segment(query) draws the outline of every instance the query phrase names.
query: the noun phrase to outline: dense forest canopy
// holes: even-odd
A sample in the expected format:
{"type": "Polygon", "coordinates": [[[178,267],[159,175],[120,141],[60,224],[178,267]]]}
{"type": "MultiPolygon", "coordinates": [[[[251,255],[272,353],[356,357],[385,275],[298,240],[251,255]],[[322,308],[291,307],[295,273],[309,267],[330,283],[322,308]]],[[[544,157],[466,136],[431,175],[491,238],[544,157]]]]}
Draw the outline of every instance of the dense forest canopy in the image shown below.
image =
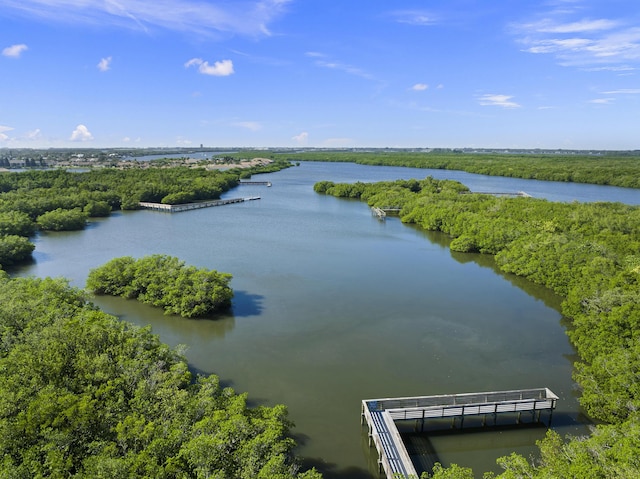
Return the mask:
{"type": "MultiPolygon", "coordinates": [[[[564,297],[562,313],[573,321],[568,334],[580,357],[574,375],[582,390],[580,402],[590,416],[602,423],[590,438],[582,438],[565,443],[552,431],[540,445],[541,463],[534,465],[515,455],[500,460],[506,471],[502,478],[531,477],[640,477],[640,303],[640,207],[613,203],[558,203],[530,198],[512,198],[470,193],[467,188],[456,182],[428,177],[423,180],[403,180],[375,183],[335,184],[326,180],[313,186],[316,192],[340,197],[359,198],[375,208],[399,208],[401,221],[415,224],[425,229],[447,233],[452,239],[449,247],[455,251],[493,254],[499,268],[548,287],[564,297]]],[[[438,471],[436,477],[467,477],[464,468],[438,471]]]]}

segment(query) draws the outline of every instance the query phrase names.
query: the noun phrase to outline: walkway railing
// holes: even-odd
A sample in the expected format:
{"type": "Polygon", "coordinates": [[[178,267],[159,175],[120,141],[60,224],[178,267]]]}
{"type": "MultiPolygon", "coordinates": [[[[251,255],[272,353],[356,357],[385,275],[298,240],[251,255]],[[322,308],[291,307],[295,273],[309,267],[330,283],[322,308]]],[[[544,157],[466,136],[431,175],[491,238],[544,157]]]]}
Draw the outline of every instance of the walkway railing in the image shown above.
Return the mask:
{"type": "Polygon", "coordinates": [[[140,208],[172,213],[204,208],[224,205],[260,199],[260,197],[248,197],[244,198],[235,198],[219,200],[215,200],[192,203],[178,204],[173,205],[167,204],[147,202],[139,202],[140,208]]]}
{"type": "Polygon", "coordinates": [[[533,389],[412,397],[362,400],[362,423],[366,422],[369,429],[369,444],[373,442],[378,452],[380,472],[384,471],[389,479],[397,477],[405,478],[418,477],[394,421],[401,420],[417,420],[422,422],[422,428],[426,419],[451,418],[461,417],[461,428],[465,416],[485,415],[484,425],[486,425],[486,415],[492,415],[495,423],[498,414],[509,413],[517,413],[517,423],[520,424],[520,413],[531,412],[534,419],[536,414],[539,423],[541,411],[549,411],[549,426],[551,422],[551,415],[559,398],[548,388],[533,389]]]}

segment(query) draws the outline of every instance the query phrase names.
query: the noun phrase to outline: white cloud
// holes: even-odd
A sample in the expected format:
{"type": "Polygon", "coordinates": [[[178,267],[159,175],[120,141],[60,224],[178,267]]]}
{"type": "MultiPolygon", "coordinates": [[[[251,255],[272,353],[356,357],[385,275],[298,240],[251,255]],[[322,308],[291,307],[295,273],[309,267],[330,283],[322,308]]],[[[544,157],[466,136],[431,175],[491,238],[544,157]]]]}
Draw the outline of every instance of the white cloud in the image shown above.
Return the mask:
{"type": "Polygon", "coordinates": [[[9,140],[9,136],[5,134],[5,132],[13,130],[13,128],[11,127],[0,125],[0,141],[5,141],[9,140]]]}
{"type": "Polygon", "coordinates": [[[198,58],[193,58],[185,63],[184,67],[188,68],[192,66],[197,66],[200,73],[202,74],[214,76],[228,76],[234,73],[233,64],[231,60],[216,61],[212,66],[208,62],[198,58]]]}
{"type": "Polygon", "coordinates": [[[423,91],[428,89],[430,87],[426,84],[422,83],[417,83],[411,87],[412,90],[417,91],[423,91]]]}
{"type": "Polygon", "coordinates": [[[373,80],[374,77],[360,68],[350,65],[337,62],[326,61],[322,60],[319,60],[314,63],[319,66],[325,68],[337,70],[342,71],[351,75],[357,76],[369,80],[373,80]]]}
{"type": "Polygon", "coordinates": [[[260,123],[251,121],[245,121],[241,122],[236,122],[231,125],[247,129],[251,131],[258,131],[262,129],[262,125],[260,123]]]}
{"type": "Polygon", "coordinates": [[[10,137],[9,136],[5,134],[5,132],[12,131],[14,128],[7,126],[0,125],[0,141],[5,141],[9,140],[10,137]]]}
{"type": "Polygon", "coordinates": [[[111,56],[108,57],[104,58],[103,57],[97,65],[98,69],[103,72],[109,71],[112,60],[111,56]]]}
{"type": "Polygon", "coordinates": [[[586,18],[574,19],[576,11],[550,11],[538,21],[512,25],[512,32],[518,37],[518,41],[525,46],[524,51],[529,53],[554,55],[561,66],[596,67],[602,65],[611,65],[632,70],[631,64],[640,62],[640,28],[629,25],[628,21],[605,18],[590,19],[586,18]]]}
{"type": "Polygon", "coordinates": [[[479,101],[480,105],[487,106],[498,106],[506,108],[519,108],[521,105],[512,101],[513,96],[497,94],[486,94],[479,97],[479,101]]]}
{"type": "Polygon", "coordinates": [[[598,104],[609,104],[615,100],[614,98],[601,98],[597,99],[594,99],[589,101],[589,103],[598,104]]]}
{"type": "Polygon", "coordinates": [[[93,136],[85,125],[79,124],[72,133],[70,137],[70,141],[89,141],[93,140],[93,136]]]}
{"type": "Polygon", "coordinates": [[[636,95],[640,94],[640,89],[620,89],[618,90],[614,90],[602,92],[602,94],[609,95],[627,94],[636,95]]]}
{"type": "Polygon", "coordinates": [[[619,22],[605,19],[593,20],[584,20],[561,24],[556,23],[551,20],[546,19],[538,23],[530,25],[539,32],[552,33],[577,33],[592,32],[612,29],[618,26],[619,22]]]}
{"type": "Polygon", "coordinates": [[[2,55],[7,57],[14,58],[19,58],[23,52],[27,50],[28,46],[25,44],[15,44],[17,45],[12,45],[3,49],[2,51],[2,55]]]}
{"type": "Polygon", "coordinates": [[[237,34],[254,37],[272,35],[268,25],[286,12],[288,4],[293,0],[235,0],[231,2],[207,2],[195,0],[157,0],[153,1],[131,0],[106,1],[90,0],[79,1],[63,0],[3,0],[1,9],[31,18],[38,17],[42,22],[53,23],[84,24],[125,28],[146,31],[154,27],[210,37],[221,34],[237,34]]]}
{"type": "Polygon", "coordinates": [[[436,17],[430,12],[414,10],[409,10],[405,11],[400,11],[392,12],[391,15],[398,23],[403,23],[412,25],[423,26],[427,26],[435,24],[437,21],[436,17]]]}
{"type": "Polygon", "coordinates": [[[308,141],[309,133],[305,131],[304,131],[299,134],[292,137],[291,139],[300,144],[306,144],[308,141]]]}
{"type": "Polygon", "coordinates": [[[36,129],[31,131],[28,131],[24,138],[31,141],[39,139],[42,137],[40,129],[36,129]]]}

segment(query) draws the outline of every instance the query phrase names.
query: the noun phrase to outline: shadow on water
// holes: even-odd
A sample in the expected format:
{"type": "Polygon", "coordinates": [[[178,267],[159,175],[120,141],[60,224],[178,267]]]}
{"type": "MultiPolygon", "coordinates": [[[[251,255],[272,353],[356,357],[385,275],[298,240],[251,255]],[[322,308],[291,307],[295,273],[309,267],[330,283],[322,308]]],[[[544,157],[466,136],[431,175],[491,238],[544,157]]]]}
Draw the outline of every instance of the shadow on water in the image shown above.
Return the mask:
{"type": "MultiPolygon", "coordinates": [[[[501,270],[496,263],[493,255],[477,253],[464,253],[449,250],[452,259],[461,264],[474,263],[482,268],[487,268],[510,283],[514,286],[524,291],[529,295],[542,301],[545,305],[560,312],[562,298],[546,287],[535,283],[527,279],[501,270]]],[[[414,224],[405,224],[405,226],[410,228],[424,236],[428,241],[441,247],[448,249],[452,240],[447,234],[436,231],[427,231],[414,224]]]]}
{"type": "MultiPolygon", "coordinates": [[[[324,479],[370,479],[373,477],[383,477],[382,475],[378,476],[377,474],[372,477],[372,472],[355,466],[339,469],[336,464],[330,463],[318,458],[304,458],[301,462],[301,470],[307,470],[314,468],[321,473],[324,479]]],[[[375,467],[372,471],[377,471],[377,465],[375,467]]]]}
{"type": "Polygon", "coordinates": [[[263,310],[263,306],[264,296],[249,293],[245,291],[239,291],[235,290],[234,294],[232,310],[235,317],[242,317],[257,316],[261,314],[263,310]]]}

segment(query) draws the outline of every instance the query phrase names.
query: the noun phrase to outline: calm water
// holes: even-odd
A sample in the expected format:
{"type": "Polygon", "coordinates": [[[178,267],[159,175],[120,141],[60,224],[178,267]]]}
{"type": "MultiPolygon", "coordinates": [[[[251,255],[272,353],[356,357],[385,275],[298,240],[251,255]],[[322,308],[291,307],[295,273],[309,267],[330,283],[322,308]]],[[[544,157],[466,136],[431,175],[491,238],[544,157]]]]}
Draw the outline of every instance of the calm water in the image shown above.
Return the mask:
{"type": "MultiPolygon", "coordinates": [[[[521,191],[559,201],[619,201],[640,205],[638,190],[488,177],[457,172],[304,162],[301,166],[259,177],[273,181],[273,187],[243,186],[226,194],[230,197],[260,195],[258,201],[172,214],[146,211],[115,213],[111,218],[95,222],[83,232],[48,234],[37,236],[33,264],[14,272],[19,275],[65,276],[76,286],[83,287],[89,270],[121,255],[140,256],[157,253],[175,255],[189,264],[232,273],[235,296],[232,314],[210,322],[167,317],[151,307],[117,298],[96,298],[96,303],[109,312],[139,325],[150,324],[165,343],[187,345],[187,356],[194,370],[215,374],[239,392],[248,392],[252,404],[287,404],[305,464],[318,466],[326,478],[353,479],[377,477],[374,450],[369,449],[359,421],[361,399],[541,387],[548,387],[561,397],[552,425],[562,434],[586,434],[571,376],[573,356],[558,310],[560,299],[543,288],[496,271],[491,258],[470,254],[452,254],[443,235],[424,232],[389,218],[385,223],[373,218],[366,204],[314,194],[312,187],[316,181],[374,181],[431,176],[459,180],[475,191],[521,191]]],[[[544,436],[544,428],[429,437],[428,443],[443,463],[455,462],[474,467],[477,473],[496,468],[495,458],[515,451],[528,455],[534,451],[533,443],[544,436]]]]}

